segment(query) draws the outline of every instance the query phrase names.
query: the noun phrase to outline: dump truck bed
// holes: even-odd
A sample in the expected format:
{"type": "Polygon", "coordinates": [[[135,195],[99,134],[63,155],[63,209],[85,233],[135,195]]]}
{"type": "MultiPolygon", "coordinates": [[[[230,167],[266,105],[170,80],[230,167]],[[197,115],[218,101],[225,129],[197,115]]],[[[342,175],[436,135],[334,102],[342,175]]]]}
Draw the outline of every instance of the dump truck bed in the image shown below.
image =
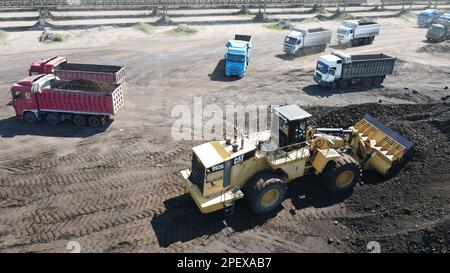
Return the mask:
{"type": "Polygon", "coordinates": [[[321,28],[316,28],[314,29],[308,29],[308,31],[306,34],[304,42],[304,47],[310,47],[322,45],[325,45],[331,41],[332,32],[329,30],[321,28]]]}
{"type": "Polygon", "coordinates": [[[54,68],[54,74],[61,79],[67,80],[71,80],[82,79],[103,82],[113,84],[118,84],[122,83],[125,78],[125,69],[123,66],[103,65],[90,64],[72,63],[65,62],[60,64],[54,68]]]}
{"type": "Polygon", "coordinates": [[[241,41],[249,42],[250,43],[252,39],[252,36],[250,35],[235,34],[234,39],[234,40],[241,41]]]}
{"type": "Polygon", "coordinates": [[[343,64],[341,77],[344,78],[372,77],[377,76],[384,76],[393,73],[394,65],[396,59],[387,55],[381,54],[366,54],[362,55],[351,55],[351,61],[343,64]]]}
{"type": "Polygon", "coordinates": [[[380,30],[380,25],[376,23],[372,22],[369,22],[365,23],[359,23],[361,24],[357,27],[355,29],[354,37],[357,38],[365,37],[374,36],[378,35],[380,30]]]}
{"type": "Polygon", "coordinates": [[[76,87],[81,82],[75,83],[68,81],[56,81],[51,87],[42,89],[36,94],[39,104],[40,111],[53,111],[73,113],[95,114],[112,115],[116,114],[123,104],[123,94],[122,85],[113,85],[106,87],[108,85],[100,85],[100,89],[95,87],[83,89],[76,87]]]}

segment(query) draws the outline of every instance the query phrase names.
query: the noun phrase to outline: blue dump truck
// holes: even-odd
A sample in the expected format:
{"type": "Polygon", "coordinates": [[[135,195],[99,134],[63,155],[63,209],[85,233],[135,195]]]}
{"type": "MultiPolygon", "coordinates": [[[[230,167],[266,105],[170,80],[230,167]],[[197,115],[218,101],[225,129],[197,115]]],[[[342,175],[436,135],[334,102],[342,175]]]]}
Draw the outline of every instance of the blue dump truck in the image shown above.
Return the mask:
{"type": "Polygon", "coordinates": [[[435,9],[427,9],[425,10],[420,12],[420,13],[418,16],[417,22],[417,26],[421,28],[427,28],[431,26],[436,20],[439,16],[439,14],[437,10],[435,9]]]}
{"type": "Polygon", "coordinates": [[[249,53],[251,48],[251,44],[252,36],[248,35],[244,35],[236,34],[233,40],[229,40],[226,44],[227,50],[225,56],[225,74],[228,76],[237,76],[241,78],[245,75],[249,60],[249,53]]]}

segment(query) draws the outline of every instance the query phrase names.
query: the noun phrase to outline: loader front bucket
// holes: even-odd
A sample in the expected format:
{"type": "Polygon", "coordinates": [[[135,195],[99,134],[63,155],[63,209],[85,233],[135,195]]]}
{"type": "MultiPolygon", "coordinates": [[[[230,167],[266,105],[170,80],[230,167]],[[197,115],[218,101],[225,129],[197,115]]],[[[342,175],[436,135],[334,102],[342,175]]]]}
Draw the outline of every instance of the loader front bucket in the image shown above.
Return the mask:
{"type": "Polygon", "coordinates": [[[355,126],[362,141],[371,148],[371,156],[367,163],[374,169],[383,175],[389,175],[397,168],[411,159],[414,154],[414,143],[404,138],[380,121],[368,114],[365,114],[362,120],[359,121],[355,126]]]}

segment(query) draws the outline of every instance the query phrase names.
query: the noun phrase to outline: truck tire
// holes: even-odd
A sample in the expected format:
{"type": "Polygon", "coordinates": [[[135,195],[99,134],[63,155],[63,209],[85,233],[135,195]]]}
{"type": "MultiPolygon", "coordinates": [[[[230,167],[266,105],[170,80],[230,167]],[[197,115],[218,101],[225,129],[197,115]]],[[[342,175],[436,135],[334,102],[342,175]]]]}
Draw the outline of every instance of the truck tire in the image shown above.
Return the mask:
{"type": "Polygon", "coordinates": [[[359,163],[349,155],[343,155],[342,157],[332,160],[327,164],[324,170],[321,175],[325,186],[330,193],[339,193],[350,192],[358,182],[359,184],[362,180],[362,169],[359,163]]]}
{"type": "Polygon", "coordinates": [[[89,126],[94,127],[92,128],[97,128],[101,126],[102,123],[99,117],[97,116],[93,116],[93,115],[88,117],[88,122],[89,126]]]}
{"type": "Polygon", "coordinates": [[[371,87],[373,86],[373,82],[372,78],[366,77],[368,78],[365,78],[361,81],[363,81],[363,85],[366,87],[371,87]]]}
{"type": "Polygon", "coordinates": [[[46,116],[46,122],[51,125],[55,126],[59,124],[60,120],[60,116],[56,113],[48,113],[46,116]]]}
{"type": "Polygon", "coordinates": [[[382,83],[383,82],[383,78],[381,77],[376,77],[374,78],[373,79],[373,85],[376,86],[380,86],[382,83]]]}
{"type": "Polygon", "coordinates": [[[374,40],[375,37],[370,37],[369,42],[369,44],[372,44],[374,40]]]}
{"type": "Polygon", "coordinates": [[[244,188],[244,192],[248,203],[251,209],[257,214],[263,214],[271,212],[278,208],[282,202],[286,197],[287,191],[286,186],[283,182],[281,178],[277,174],[270,172],[261,172],[250,179],[248,183],[244,188]]]}
{"type": "Polygon", "coordinates": [[[80,127],[85,126],[86,122],[86,117],[83,115],[75,115],[73,118],[73,122],[76,126],[80,127]]]}
{"type": "Polygon", "coordinates": [[[38,120],[35,114],[32,112],[27,111],[27,112],[24,113],[23,116],[24,121],[29,124],[35,124],[37,121],[38,120]]]}
{"type": "Polygon", "coordinates": [[[342,89],[346,89],[350,87],[351,85],[351,84],[350,80],[346,79],[343,79],[339,81],[339,87],[342,89]]]}

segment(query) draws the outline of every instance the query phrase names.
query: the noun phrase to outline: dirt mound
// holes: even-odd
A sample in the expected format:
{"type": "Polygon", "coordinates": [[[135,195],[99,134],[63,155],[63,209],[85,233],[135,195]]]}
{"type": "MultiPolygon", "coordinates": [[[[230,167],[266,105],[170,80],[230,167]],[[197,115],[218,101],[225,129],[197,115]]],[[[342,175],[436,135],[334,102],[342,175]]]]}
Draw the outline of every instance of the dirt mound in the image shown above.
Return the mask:
{"type": "Polygon", "coordinates": [[[269,21],[269,18],[267,14],[263,12],[259,11],[252,20],[254,22],[265,22],[269,21]]]}
{"type": "Polygon", "coordinates": [[[170,16],[164,15],[160,18],[161,19],[156,20],[154,24],[158,26],[171,25],[175,23],[168,17],[170,16]]]}
{"type": "Polygon", "coordinates": [[[316,114],[316,119],[321,126],[346,127],[355,123],[362,114],[367,113],[377,117],[398,133],[416,143],[416,153],[412,161],[408,163],[399,174],[392,178],[387,180],[372,172],[365,172],[365,185],[357,187],[355,191],[345,202],[351,210],[362,215],[358,217],[342,219],[344,224],[356,233],[349,246],[354,251],[365,251],[367,242],[373,240],[380,242],[383,252],[448,252],[450,244],[448,243],[449,217],[448,195],[450,190],[450,176],[448,164],[450,148],[449,136],[450,118],[450,104],[394,105],[369,104],[324,110],[315,106],[310,111],[316,114]]]}
{"type": "Polygon", "coordinates": [[[113,92],[115,89],[115,87],[109,84],[105,83],[88,80],[78,79],[79,80],[64,81],[58,82],[54,85],[54,89],[55,88],[70,90],[79,90],[93,92],[113,92]]]}
{"type": "Polygon", "coordinates": [[[427,45],[422,47],[423,48],[418,49],[418,52],[424,52],[432,54],[440,53],[444,53],[449,54],[450,52],[450,41],[445,41],[445,42],[434,44],[427,45]]]}

